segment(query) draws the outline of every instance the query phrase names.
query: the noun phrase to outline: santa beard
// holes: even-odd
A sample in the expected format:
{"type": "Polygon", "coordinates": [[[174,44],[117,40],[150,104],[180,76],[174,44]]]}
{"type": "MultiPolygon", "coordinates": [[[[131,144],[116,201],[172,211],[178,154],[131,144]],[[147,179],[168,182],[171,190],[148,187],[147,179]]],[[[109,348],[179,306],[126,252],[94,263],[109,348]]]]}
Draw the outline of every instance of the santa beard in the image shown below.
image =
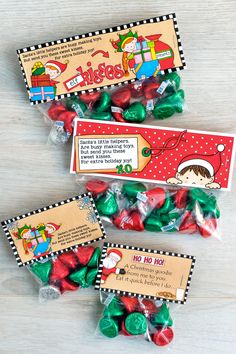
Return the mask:
{"type": "Polygon", "coordinates": [[[115,260],[109,257],[106,257],[103,262],[103,266],[108,269],[112,269],[112,268],[116,267],[117,263],[115,260]]]}

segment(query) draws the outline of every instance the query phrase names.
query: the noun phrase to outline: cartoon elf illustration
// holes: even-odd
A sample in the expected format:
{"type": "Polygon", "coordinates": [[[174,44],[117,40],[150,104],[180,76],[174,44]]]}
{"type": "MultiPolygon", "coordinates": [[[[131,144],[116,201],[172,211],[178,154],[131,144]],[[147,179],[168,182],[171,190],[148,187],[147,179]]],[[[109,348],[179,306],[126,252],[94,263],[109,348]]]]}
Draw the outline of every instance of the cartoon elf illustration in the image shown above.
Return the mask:
{"type": "Polygon", "coordinates": [[[47,254],[51,251],[51,240],[53,233],[59,229],[61,225],[58,225],[51,222],[46,224],[39,224],[36,228],[26,224],[13,233],[16,238],[22,241],[23,247],[26,255],[28,255],[29,251],[33,252],[34,257],[32,258],[37,258],[43,256],[47,254]]]}
{"type": "Polygon", "coordinates": [[[136,32],[128,31],[130,32],[123,34],[118,34],[119,40],[111,40],[111,45],[115,48],[117,52],[123,52],[122,57],[122,64],[125,76],[129,76],[131,71],[136,75],[137,79],[143,79],[152,76],[156,76],[160,70],[164,70],[170,68],[174,66],[174,53],[171,47],[167,44],[159,40],[162,34],[147,35],[144,37],[136,32]]]}
{"type": "Polygon", "coordinates": [[[207,155],[203,154],[191,154],[184,157],[180,162],[175,176],[167,179],[167,183],[172,184],[186,184],[190,185],[203,186],[207,188],[216,189],[220,189],[221,185],[214,181],[217,174],[221,167],[222,161],[222,157],[221,155],[225,148],[224,144],[218,144],[216,153],[207,155]]]}
{"type": "Polygon", "coordinates": [[[122,254],[119,250],[115,249],[112,249],[107,252],[107,255],[103,261],[103,269],[101,279],[101,283],[105,283],[105,282],[107,278],[110,274],[126,274],[125,269],[116,267],[118,263],[122,258],[122,254]]]}
{"type": "Polygon", "coordinates": [[[55,80],[56,79],[66,70],[67,66],[67,65],[69,61],[67,61],[64,63],[54,60],[50,60],[44,65],[45,69],[45,74],[49,75],[50,76],[50,80],[51,86],[54,86],[55,92],[55,96],[56,94],[56,85],[60,82],[55,80]]]}
{"type": "Polygon", "coordinates": [[[136,31],[134,34],[131,30],[129,32],[123,35],[119,33],[119,38],[117,41],[111,40],[111,42],[113,46],[117,51],[118,52],[123,52],[122,59],[122,65],[124,70],[124,74],[125,76],[129,76],[129,67],[133,72],[135,63],[134,59],[128,59],[129,55],[129,54],[134,52],[136,48],[136,44],[138,39],[138,35],[136,31]]]}
{"type": "Polygon", "coordinates": [[[67,67],[68,61],[64,64],[54,60],[50,60],[44,65],[45,69],[45,74],[47,74],[50,76],[51,82],[51,83],[55,85],[60,82],[58,81],[53,81],[58,77],[65,71],[67,67]]]}
{"type": "Polygon", "coordinates": [[[44,64],[41,62],[35,62],[31,70],[32,74],[31,79],[37,78],[43,78],[45,74],[49,77],[44,78],[44,82],[43,84],[41,80],[39,85],[34,86],[32,80],[32,88],[36,87],[37,86],[50,86],[54,88],[54,93],[56,96],[56,85],[60,82],[56,80],[67,68],[69,61],[67,61],[64,63],[54,60],[50,60],[44,64]]]}

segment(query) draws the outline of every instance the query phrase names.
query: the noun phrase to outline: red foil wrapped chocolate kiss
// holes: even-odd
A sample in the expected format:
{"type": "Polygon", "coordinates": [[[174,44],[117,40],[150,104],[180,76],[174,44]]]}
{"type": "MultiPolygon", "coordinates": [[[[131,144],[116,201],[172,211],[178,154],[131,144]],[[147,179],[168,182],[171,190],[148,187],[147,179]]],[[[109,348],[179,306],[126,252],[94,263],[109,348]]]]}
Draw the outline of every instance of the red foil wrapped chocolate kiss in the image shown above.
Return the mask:
{"type": "Polygon", "coordinates": [[[129,106],[131,97],[131,93],[130,89],[126,88],[122,88],[117,90],[112,94],[111,98],[113,105],[119,107],[123,109],[127,108],[129,106]]]}
{"type": "Polygon", "coordinates": [[[135,312],[138,308],[139,310],[139,302],[137,298],[133,297],[122,296],[121,299],[122,302],[127,312],[130,313],[135,312]]]}
{"type": "Polygon", "coordinates": [[[160,188],[156,188],[149,190],[144,193],[148,199],[147,201],[150,206],[154,209],[156,208],[160,208],[164,205],[165,201],[165,193],[164,189],[160,188]]]}
{"type": "Polygon", "coordinates": [[[78,259],[73,251],[69,251],[64,253],[63,253],[58,257],[61,262],[65,265],[71,269],[75,269],[77,267],[78,263],[78,259]]]}
{"type": "Polygon", "coordinates": [[[158,332],[154,333],[152,339],[155,344],[159,346],[164,346],[169,344],[173,339],[174,335],[173,331],[171,327],[165,327],[167,328],[162,328],[156,331],[158,332]]]}
{"type": "Polygon", "coordinates": [[[56,103],[58,102],[53,102],[48,110],[48,116],[53,120],[57,120],[59,116],[61,113],[66,111],[66,108],[61,104],[56,103]]]}
{"type": "Polygon", "coordinates": [[[100,194],[105,192],[108,188],[108,184],[105,182],[101,180],[91,180],[86,183],[86,190],[91,193],[94,197],[96,197],[100,194]]]}
{"type": "Polygon", "coordinates": [[[90,105],[88,104],[92,104],[92,105],[98,100],[100,96],[100,92],[90,92],[92,93],[88,93],[82,94],[79,96],[80,100],[84,102],[84,103],[90,105]]]}
{"type": "Polygon", "coordinates": [[[55,281],[60,280],[68,276],[70,272],[68,267],[58,258],[57,259],[53,261],[51,274],[50,277],[50,281],[55,281]]]}
{"type": "Polygon", "coordinates": [[[80,288],[79,287],[76,283],[75,283],[69,279],[65,278],[66,279],[62,279],[60,285],[60,290],[61,294],[62,294],[67,291],[75,291],[80,288]]]}
{"type": "Polygon", "coordinates": [[[86,247],[82,246],[81,246],[74,250],[74,251],[79,260],[79,264],[84,266],[87,265],[87,264],[92,256],[93,252],[94,252],[94,248],[91,246],[86,247]]]}

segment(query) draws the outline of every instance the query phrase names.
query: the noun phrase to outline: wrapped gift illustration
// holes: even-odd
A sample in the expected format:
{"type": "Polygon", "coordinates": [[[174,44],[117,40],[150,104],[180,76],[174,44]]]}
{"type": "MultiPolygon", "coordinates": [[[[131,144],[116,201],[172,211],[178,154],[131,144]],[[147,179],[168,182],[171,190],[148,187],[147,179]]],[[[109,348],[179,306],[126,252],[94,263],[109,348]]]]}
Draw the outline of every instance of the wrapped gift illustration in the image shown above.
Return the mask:
{"type": "Polygon", "coordinates": [[[31,70],[33,76],[37,76],[42,75],[45,73],[45,68],[43,64],[41,63],[43,62],[36,62],[33,66],[31,70]]]}
{"type": "Polygon", "coordinates": [[[37,229],[32,229],[30,233],[31,236],[32,237],[27,240],[27,244],[28,248],[32,250],[34,254],[34,257],[38,257],[48,252],[50,248],[51,242],[51,237],[49,237],[47,238],[43,229],[41,232],[37,229]]]}
{"type": "Polygon", "coordinates": [[[34,230],[32,228],[31,234],[30,232],[32,239],[31,237],[30,241],[33,246],[35,246],[46,241],[47,240],[45,234],[46,233],[40,233],[38,229],[34,230]]]}
{"type": "Polygon", "coordinates": [[[154,43],[152,40],[152,42],[150,41],[148,42],[142,38],[140,38],[138,42],[136,44],[136,49],[134,52],[134,59],[136,64],[139,64],[145,62],[149,62],[156,59],[154,47],[154,43]]]}
{"type": "Polygon", "coordinates": [[[31,77],[31,81],[32,87],[41,87],[50,86],[51,84],[50,80],[50,76],[45,74],[41,75],[32,75],[31,77]]]}
{"type": "Polygon", "coordinates": [[[50,100],[55,98],[55,90],[54,86],[44,86],[40,87],[34,87],[30,88],[30,97],[31,101],[35,101],[46,100],[50,99],[50,100]]]}
{"type": "Polygon", "coordinates": [[[136,50],[127,58],[130,60],[134,59],[135,65],[134,63],[134,67],[136,74],[136,76],[139,80],[143,77],[155,76],[158,74],[159,68],[159,63],[156,57],[155,52],[155,45],[154,41],[148,41],[142,37],[138,37],[138,39],[136,45],[136,50]]]}

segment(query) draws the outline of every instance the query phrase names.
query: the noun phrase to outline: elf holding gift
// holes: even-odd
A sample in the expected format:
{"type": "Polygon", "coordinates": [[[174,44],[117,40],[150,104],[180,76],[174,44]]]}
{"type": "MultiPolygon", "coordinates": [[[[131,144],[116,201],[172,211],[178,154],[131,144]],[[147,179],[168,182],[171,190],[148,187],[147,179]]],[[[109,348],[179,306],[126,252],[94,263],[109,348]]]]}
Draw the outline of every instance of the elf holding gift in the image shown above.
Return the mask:
{"type": "Polygon", "coordinates": [[[14,233],[14,236],[21,240],[22,240],[23,247],[26,255],[28,255],[30,250],[34,253],[34,258],[38,258],[47,254],[51,251],[51,242],[52,234],[59,229],[61,225],[57,225],[51,222],[46,224],[39,224],[36,228],[26,225],[25,224],[22,228],[18,228],[18,231],[14,233]]]}
{"type": "Polygon", "coordinates": [[[53,60],[50,60],[44,65],[45,69],[45,74],[49,75],[50,77],[51,86],[57,87],[56,86],[57,83],[58,85],[59,81],[55,81],[55,79],[59,77],[66,69],[67,67],[68,61],[65,62],[67,63],[61,63],[57,61],[53,60]]]}
{"type": "Polygon", "coordinates": [[[167,179],[167,183],[174,184],[185,184],[190,185],[203,186],[207,188],[218,189],[222,188],[218,182],[214,182],[215,176],[220,169],[222,163],[222,159],[221,155],[225,148],[224,144],[219,144],[217,147],[217,152],[213,154],[208,155],[196,154],[198,153],[188,155],[183,158],[180,162],[178,166],[177,172],[175,176],[167,179]]]}
{"type": "Polygon", "coordinates": [[[106,257],[103,261],[103,270],[101,278],[101,283],[105,283],[105,282],[107,278],[110,274],[125,274],[125,270],[120,268],[116,267],[118,262],[120,261],[122,257],[122,253],[118,250],[116,249],[112,249],[107,252],[107,256],[106,257]]]}
{"type": "Polygon", "coordinates": [[[117,41],[111,40],[111,42],[113,46],[117,51],[118,52],[123,52],[122,59],[122,65],[124,70],[124,74],[125,76],[129,76],[129,69],[134,72],[134,68],[135,62],[133,58],[128,59],[129,55],[135,51],[138,38],[138,36],[137,32],[134,33],[130,30],[127,34],[121,35],[123,34],[119,34],[119,38],[117,41]]]}
{"type": "Polygon", "coordinates": [[[152,76],[156,76],[160,70],[165,70],[174,66],[174,54],[172,48],[167,44],[161,41],[160,40],[161,34],[149,35],[144,37],[142,36],[138,36],[137,32],[133,33],[131,30],[125,34],[118,34],[119,38],[117,41],[111,40],[112,45],[116,50],[118,52],[123,52],[122,59],[122,64],[124,71],[124,76],[129,76],[129,70],[135,73],[137,79],[141,79],[152,76]]]}
{"type": "Polygon", "coordinates": [[[58,61],[54,60],[49,60],[44,66],[42,62],[36,62],[33,66],[31,70],[32,75],[31,80],[32,87],[30,89],[30,96],[32,100],[54,99],[56,94],[56,85],[60,82],[55,80],[66,70],[68,62],[62,63],[58,61]]]}

